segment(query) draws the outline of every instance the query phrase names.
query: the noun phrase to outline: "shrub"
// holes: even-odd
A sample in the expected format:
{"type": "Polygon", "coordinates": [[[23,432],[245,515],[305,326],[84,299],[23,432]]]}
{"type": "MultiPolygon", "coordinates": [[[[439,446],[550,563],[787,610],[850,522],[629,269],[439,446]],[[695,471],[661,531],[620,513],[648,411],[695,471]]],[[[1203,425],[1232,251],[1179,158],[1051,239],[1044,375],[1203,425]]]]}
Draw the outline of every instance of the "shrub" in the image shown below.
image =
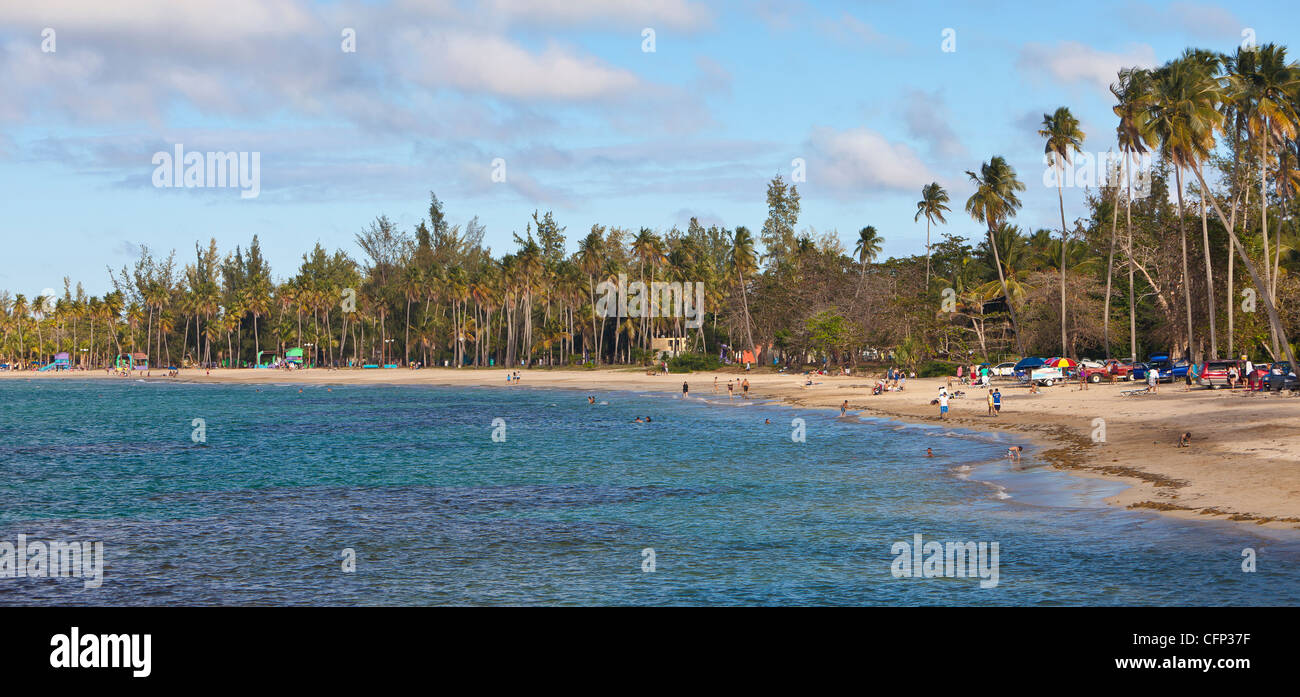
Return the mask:
{"type": "Polygon", "coordinates": [[[957,365],[952,363],[931,360],[917,366],[916,371],[917,375],[922,378],[937,377],[943,377],[955,374],[957,365]]]}
{"type": "Polygon", "coordinates": [[[669,372],[676,373],[688,373],[694,371],[706,371],[719,369],[721,365],[717,357],[710,354],[682,353],[668,360],[669,372]]]}

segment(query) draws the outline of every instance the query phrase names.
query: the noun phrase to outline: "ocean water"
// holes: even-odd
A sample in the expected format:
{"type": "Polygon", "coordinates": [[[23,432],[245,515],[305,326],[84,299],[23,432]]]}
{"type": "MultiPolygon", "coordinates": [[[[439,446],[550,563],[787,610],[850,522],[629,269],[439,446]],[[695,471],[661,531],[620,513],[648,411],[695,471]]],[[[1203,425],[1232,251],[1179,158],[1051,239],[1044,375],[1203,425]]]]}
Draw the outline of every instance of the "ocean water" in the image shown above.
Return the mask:
{"type": "Polygon", "coordinates": [[[688,400],[666,395],[601,392],[592,406],[584,393],[563,390],[386,386],[207,385],[129,380],[5,380],[0,380],[0,540],[102,541],[105,567],[102,587],[87,589],[80,578],[0,578],[0,605],[434,605],[545,604],[572,605],[1300,605],[1300,542],[1296,536],[1227,523],[1180,521],[1101,504],[1118,485],[1047,471],[1030,451],[1017,469],[1003,459],[1010,438],[748,402],[705,393],[688,400]],[[896,542],[912,543],[918,533],[924,541],[999,543],[997,586],[982,588],[977,577],[896,577],[896,542]],[[1255,550],[1256,572],[1241,570],[1246,548],[1255,550]],[[206,442],[194,442],[194,419],[204,420],[206,442]],[[343,571],[345,550],[353,550],[356,571],[343,571]]]}

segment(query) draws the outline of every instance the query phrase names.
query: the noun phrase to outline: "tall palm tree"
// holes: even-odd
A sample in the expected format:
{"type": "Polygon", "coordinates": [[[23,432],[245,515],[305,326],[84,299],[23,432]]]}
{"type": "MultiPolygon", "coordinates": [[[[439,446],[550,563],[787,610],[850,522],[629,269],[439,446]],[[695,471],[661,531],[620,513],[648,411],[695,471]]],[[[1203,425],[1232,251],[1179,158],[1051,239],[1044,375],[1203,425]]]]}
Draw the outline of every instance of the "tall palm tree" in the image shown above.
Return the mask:
{"type": "MultiPolygon", "coordinates": [[[[1222,128],[1223,114],[1219,110],[1225,91],[1219,75],[1223,67],[1224,56],[1215,52],[1197,49],[1189,49],[1184,53],[1185,60],[1190,60],[1200,73],[1200,79],[1206,88],[1198,93],[1203,106],[1219,116],[1212,122],[1204,144],[1193,153],[1199,159],[1207,158],[1213,148],[1214,132],[1222,128]]],[[[1206,280],[1206,295],[1210,340],[1210,358],[1219,358],[1217,343],[1217,314],[1208,226],[1208,215],[1204,191],[1200,191],[1198,206],[1202,224],[1202,241],[1206,280]]]]}
{"type": "Polygon", "coordinates": [[[748,343],[746,350],[752,350],[755,346],[752,333],[750,316],[747,301],[747,288],[745,280],[745,274],[754,272],[757,265],[757,259],[754,249],[754,240],[748,229],[743,226],[738,226],[733,233],[728,258],[728,262],[731,272],[738,281],[742,297],[748,343]]]}
{"type": "Polygon", "coordinates": [[[965,172],[976,187],[975,193],[966,201],[965,210],[976,222],[987,224],[990,249],[994,254],[999,280],[1007,306],[1018,351],[1022,356],[1024,352],[1013,302],[1008,290],[993,234],[998,226],[1016,213],[1022,205],[1016,194],[1026,188],[1018,179],[1015,171],[1002,156],[993,156],[989,162],[982,164],[978,174],[969,170],[965,172]]]}
{"type": "Polygon", "coordinates": [[[1186,312],[1187,350],[1191,351],[1194,344],[1190,280],[1187,262],[1187,245],[1184,214],[1183,185],[1183,170],[1196,168],[1196,163],[1206,157],[1213,144],[1213,135],[1222,115],[1215,109],[1218,83],[1208,78],[1205,64],[1191,51],[1165,65],[1154,72],[1151,98],[1146,101],[1146,135],[1149,143],[1158,143],[1164,156],[1174,165],[1177,190],[1178,219],[1182,256],[1182,272],[1186,312]]]}
{"type": "MultiPolygon", "coordinates": [[[[1300,68],[1286,60],[1286,47],[1270,43],[1256,47],[1253,69],[1234,76],[1238,82],[1233,86],[1246,94],[1251,101],[1253,107],[1248,129],[1258,145],[1260,156],[1260,184],[1261,234],[1263,242],[1265,283],[1269,288],[1271,298],[1276,304],[1276,264],[1272,269],[1269,264],[1270,250],[1268,231],[1267,169],[1272,150],[1281,147],[1286,140],[1295,137],[1300,116],[1297,112],[1296,100],[1300,87],[1300,68]]],[[[1275,331],[1272,336],[1274,353],[1276,356],[1278,337],[1275,331]]]]}
{"type": "MultiPolygon", "coordinates": [[[[1133,254],[1133,235],[1131,209],[1132,197],[1132,165],[1134,160],[1148,151],[1144,134],[1147,129],[1145,103],[1149,93],[1151,75],[1149,71],[1139,68],[1126,68],[1119,71],[1117,82],[1109,87],[1117,102],[1112,110],[1119,119],[1117,130],[1118,145],[1124,156],[1122,161],[1125,172],[1126,198],[1125,204],[1128,269],[1130,344],[1130,362],[1137,361],[1136,338],[1136,307],[1134,277],[1136,263],[1133,254]]],[[[1106,309],[1108,319],[1110,296],[1108,289],[1106,309]]]]}
{"type": "Polygon", "coordinates": [[[593,340],[593,359],[598,365],[601,361],[600,350],[600,345],[604,319],[602,318],[601,330],[597,330],[596,317],[596,308],[597,304],[594,294],[594,278],[600,275],[606,263],[604,244],[603,229],[594,225],[589,235],[578,243],[577,260],[580,267],[587,276],[588,280],[593,340]]]}
{"type": "Polygon", "coordinates": [[[1285,49],[1271,45],[1258,47],[1259,55],[1248,61],[1242,61],[1241,53],[1230,65],[1229,86],[1226,94],[1215,85],[1215,96],[1236,104],[1238,109],[1245,102],[1252,136],[1256,138],[1260,146],[1261,160],[1261,224],[1265,248],[1265,268],[1262,276],[1235,232],[1235,217],[1227,217],[1211,189],[1206,184],[1202,169],[1205,154],[1214,146],[1213,128],[1208,128],[1202,143],[1204,148],[1191,159],[1192,169],[1200,186],[1228,235],[1231,248],[1235,248],[1269,316],[1271,334],[1274,339],[1273,356],[1283,352],[1294,367],[1298,364],[1277,311],[1275,297],[1271,291],[1267,255],[1266,213],[1266,169],[1270,143],[1295,135],[1297,116],[1295,106],[1285,92],[1300,89],[1300,79],[1296,75],[1297,67],[1285,63],[1285,49]]]}
{"type": "Polygon", "coordinates": [[[931,224],[935,221],[947,224],[943,214],[950,210],[947,205],[949,198],[948,194],[936,181],[923,187],[921,200],[917,202],[917,211],[914,217],[914,222],[923,216],[927,219],[926,258],[926,288],[928,292],[931,267],[931,253],[930,232],[931,224]]]}
{"type": "MultiPolygon", "coordinates": [[[[1080,152],[1085,135],[1080,128],[1078,119],[1073,116],[1067,107],[1061,106],[1051,115],[1044,114],[1042,125],[1038,134],[1046,139],[1044,154],[1051,156],[1057,175],[1058,200],[1060,209],[1062,229],[1062,250],[1067,246],[1067,233],[1063,204],[1063,188],[1064,168],[1071,160],[1073,152],[1080,152]]],[[[1062,254],[1060,266],[1061,356],[1067,355],[1067,343],[1065,285],[1066,262],[1062,254]]]]}

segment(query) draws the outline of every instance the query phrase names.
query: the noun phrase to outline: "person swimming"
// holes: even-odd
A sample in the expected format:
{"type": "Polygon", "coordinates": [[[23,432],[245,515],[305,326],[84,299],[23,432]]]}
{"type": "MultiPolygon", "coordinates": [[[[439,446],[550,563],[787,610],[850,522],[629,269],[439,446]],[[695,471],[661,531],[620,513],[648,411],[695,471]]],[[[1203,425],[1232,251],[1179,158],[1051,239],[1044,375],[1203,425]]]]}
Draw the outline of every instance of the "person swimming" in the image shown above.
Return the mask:
{"type": "Polygon", "coordinates": [[[765,421],[765,425],[769,425],[771,424],[770,419],[771,418],[766,418],[765,421]]]}
{"type": "Polygon", "coordinates": [[[634,422],[637,423],[644,423],[644,421],[641,416],[637,416],[634,422]]]}
{"type": "Polygon", "coordinates": [[[588,399],[589,404],[593,404],[594,406],[595,402],[596,404],[594,396],[589,396],[588,399]]]}
{"type": "Polygon", "coordinates": [[[928,447],[926,451],[926,457],[933,457],[934,455],[931,448],[928,447]]]}

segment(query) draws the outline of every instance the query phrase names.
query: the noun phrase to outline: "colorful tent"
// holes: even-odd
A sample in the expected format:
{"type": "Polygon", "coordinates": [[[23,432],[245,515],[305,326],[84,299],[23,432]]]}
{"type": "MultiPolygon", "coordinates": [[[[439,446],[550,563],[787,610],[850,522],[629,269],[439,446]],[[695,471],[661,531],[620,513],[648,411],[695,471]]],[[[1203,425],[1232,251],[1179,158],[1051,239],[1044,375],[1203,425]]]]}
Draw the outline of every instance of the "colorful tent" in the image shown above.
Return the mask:
{"type": "Polygon", "coordinates": [[[290,363],[296,363],[300,364],[303,363],[303,348],[293,348],[287,350],[285,355],[286,357],[286,361],[290,363]]]}

